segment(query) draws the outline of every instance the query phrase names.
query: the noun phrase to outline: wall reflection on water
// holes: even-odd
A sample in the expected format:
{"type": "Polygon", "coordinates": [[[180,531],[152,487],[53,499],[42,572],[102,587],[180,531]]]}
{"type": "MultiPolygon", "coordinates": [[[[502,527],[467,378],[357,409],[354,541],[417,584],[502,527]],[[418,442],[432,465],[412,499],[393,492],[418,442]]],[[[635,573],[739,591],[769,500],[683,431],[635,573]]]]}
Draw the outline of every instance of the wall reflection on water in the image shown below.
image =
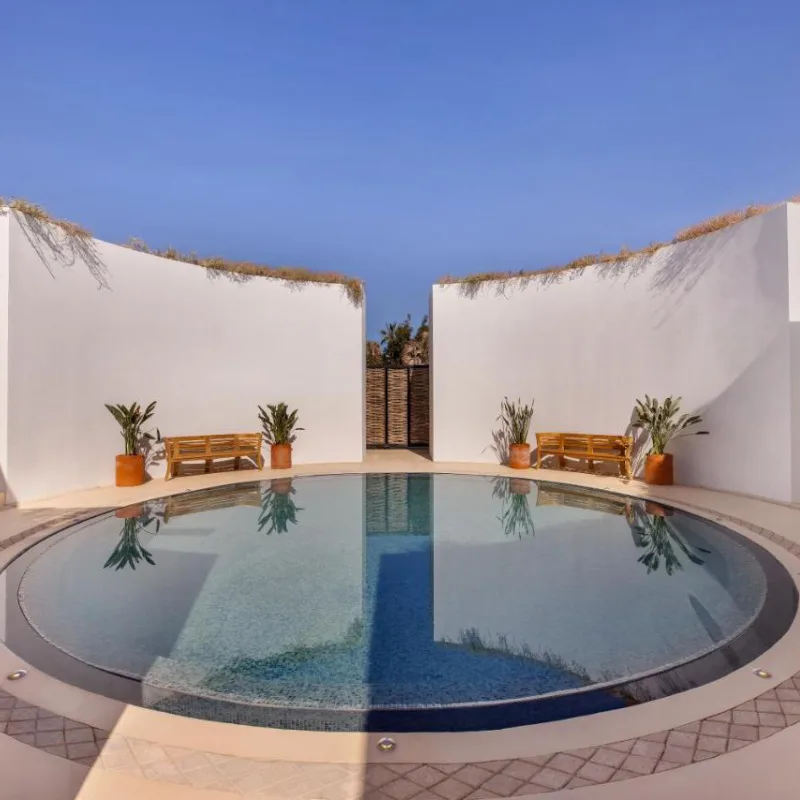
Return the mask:
{"type": "MultiPolygon", "coordinates": [[[[202,552],[214,560],[202,562],[205,577],[190,602],[190,609],[166,656],[189,662],[208,661],[205,684],[216,691],[234,690],[239,680],[255,681],[302,673],[303,681],[362,681],[387,688],[399,673],[418,682],[451,660],[453,649],[498,664],[497,658],[535,662],[580,684],[640,672],[702,650],[750,620],[764,591],[763,579],[747,551],[734,545],[722,529],[651,502],[519,478],[413,474],[376,474],[276,480],[180,495],[118,512],[124,519],[103,567],[117,575],[132,574],[123,592],[126,603],[138,592],[139,572],[167,570],[161,581],[147,581],[147,591],[167,595],[202,552]],[[175,553],[191,556],[176,575],[175,553]],[[326,677],[317,676],[315,661],[326,663],[326,677]],[[225,655],[213,665],[212,650],[225,655]]],[[[158,673],[158,659],[148,667],[151,676],[158,673]]]]}

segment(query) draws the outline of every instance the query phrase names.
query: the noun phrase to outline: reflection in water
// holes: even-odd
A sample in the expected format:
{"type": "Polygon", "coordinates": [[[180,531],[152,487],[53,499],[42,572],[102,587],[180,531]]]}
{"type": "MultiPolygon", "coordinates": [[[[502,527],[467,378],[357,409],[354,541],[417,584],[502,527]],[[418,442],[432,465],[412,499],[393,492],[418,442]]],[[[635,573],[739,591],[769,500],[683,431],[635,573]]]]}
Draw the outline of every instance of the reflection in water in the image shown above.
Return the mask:
{"type": "Polygon", "coordinates": [[[363,645],[364,635],[364,620],[359,617],[351,622],[342,638],[337,641],[326,641],[311,645],[300,644],[278,653],[260,658],[238,656],[229,662],[221,669],[206,676],[203,685],[214,691],[227,691],[244,677],[251,676],[261,680],[268,680],[285,678],[286,674],[303,664],[337,658],[363,645]]]}
{"type": "Polygon", "coordinates": [[[532,485],[531,481],[520,479],[511,479],[503,477],[498,477],[493,480],[493,497],[500,499],[501,503],[501,513],[498,519],[501,523],[506,536],[516,537],[520,540],[525,536],[535,536],[535,529],[529,505],[528,493],[530,492],[532,485]]]}
{"type": "Polygon", "coordinates": [[[277,479],[270,482],[270,486],[264,490],[261,503],[261,513],[258,520],[258,532],[264,532],[268,535],[274,532],[279,534],[287,532],[290,524],[298,525],[297,512],[304,510],[298,507],[292,497],[296,492],[291,479],[277,479]]]}
{"type": "Polygon", "coordinates": [[[149,551],[140,543],[139,538],[140,533],[157,534],[160,528],[160,521],[147,511],[144,515],[134,518],[128,518],[124,519],[119,541],[105,563],[103,569],[113,567],[117,570],[128,568],[135,569],[138,564],[143,561],[154,566],[156,562],[149,551]],[[155,521],[156,526],[155,531],[150,531],[146,528],[155,521]]]}
{"type": "MultiPolygon", "coordinates": [[[[743,631],[759,611],[767,582],[757,558],[715,525],[654,503],[507,476],[381,474],[286,478],[189,494],[133,507],[102,517],[30,552],[30,566],[20,565],[20,607],[33,628],[62,650],[104,670],[142,678],[164,710],[195,714],[182,692],[210,702],[221,695],[263,711],[270,725],[274,708],[354,710],[493,702],[558,692],[656,670],[691,658],[743,631]]],[[[326,720],[302,716],[302,725],[323,727],[326,720]]]]}
{"type": "Polygon", "coordinates": [[[710,550],[697,546],[692,546],[687,543],[665,516],[647,514],[642,504],[636,504],[632,509],[629,519],[635,544],[639,548],[645,548],[645,552],[638,558],[638,562],[646,566],[648,574],[658,571],[663,561],[665,573],[670,576],[683,569],[682,563],[676,551],[675,546],[694,564],[703,565],[705,560],[696,553],[710,554],[710,550]]]}
{"type": "Polygon", "coordinates": [[[534,652],[527,643],[518,644],[511,642],[506,634],[498,634],[495,639],[483,637],[477,628],[460,629],[458,640],[454,642],[444,637],[439,640],[440,644],[459,645],[472,653],[495,656],[503,656],[539,662],[588,684],[592,682],[592,678],[587,670],[575,661],[568,662],[556,653],[546,650],[538,652],[534,652]]]}

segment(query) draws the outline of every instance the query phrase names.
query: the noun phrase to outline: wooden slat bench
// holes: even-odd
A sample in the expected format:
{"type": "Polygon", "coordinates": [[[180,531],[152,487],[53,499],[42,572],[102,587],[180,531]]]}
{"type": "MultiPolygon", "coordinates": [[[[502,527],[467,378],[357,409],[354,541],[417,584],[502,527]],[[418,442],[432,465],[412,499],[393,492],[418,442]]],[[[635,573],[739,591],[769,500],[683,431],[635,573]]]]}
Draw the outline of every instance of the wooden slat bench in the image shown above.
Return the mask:
{"type": "Polygon", "coordinates": [[[627,478],[631,478],[631,459],[633,440],[630,436],[548,432],[536,434],[537,444],[537,468],[541,467],[543,457],[549,455],[557,456],[560,468],[564,468],[566,457],[587,460],[590,470],[594,472],[594,462],[599,460],[619,463],[621,474],[627,478]]]}
{"type": "Polygon", "coordinates": [[[244,433],[236,434],[169,437],[163,438],[167,463],[166,481],[177,475],[178,464],[189,461],[205,461],[205,472],[210,472],[212,461],[222,459],[234,459],[234,468],[239,469],[241,458],[249,458],[261,469],[264,464],[262,452],[262,433],[244,433]]]}

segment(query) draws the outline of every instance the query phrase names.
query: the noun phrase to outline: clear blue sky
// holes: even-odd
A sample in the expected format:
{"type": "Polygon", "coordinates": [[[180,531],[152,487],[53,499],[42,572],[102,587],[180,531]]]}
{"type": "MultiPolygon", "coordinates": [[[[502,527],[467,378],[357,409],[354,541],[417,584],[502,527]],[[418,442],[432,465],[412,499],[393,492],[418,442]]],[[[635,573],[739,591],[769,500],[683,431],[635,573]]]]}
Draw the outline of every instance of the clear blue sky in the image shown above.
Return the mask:
{"type": "Polygon", "coordinates": [[[24,0],[3,10],[0,148],[0,194],[26,197],[114,242],[138,235],[151,244],[258,261],[344,271],[366,279],[369,334],[389,319],[425,313],[431,282],[447,273],[542,267],[587,252],[639,246],[720,210],[800,194],[800,4],[795,0],[455,0],[213,0],[140,0],[136,3],[24,0]]]}

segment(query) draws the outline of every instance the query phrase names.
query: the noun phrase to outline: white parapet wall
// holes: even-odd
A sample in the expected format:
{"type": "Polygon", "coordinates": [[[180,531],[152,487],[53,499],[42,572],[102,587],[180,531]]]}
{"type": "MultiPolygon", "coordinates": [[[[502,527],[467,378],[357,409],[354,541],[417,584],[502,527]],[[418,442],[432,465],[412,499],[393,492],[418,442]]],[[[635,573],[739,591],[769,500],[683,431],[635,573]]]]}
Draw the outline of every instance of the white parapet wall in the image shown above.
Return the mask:
{"type": "Polygon", "coordinates": [[[432,299],[432,456],[438,462],[497,462],[493,438],[502,397],[536,399],[530,441],[537,430],[628,434],[636,397],[680,395],[686,411],[702,413],[711,435],[685,438],[675,443],[676,482],[755,495],[786,502],[800,500],[800,205],[788,204],[715,233],[664,248],[651,255],[623,263],[563,272],[558,281],[540,279],[484,284],[474,289],[462,284],[434,285],[432,299]]]}
{"type": "MultiPolygon", "coordinates": [[[[32,225],[16,212],[0,212],[0,476],[9,500],[18,503],[114,482],[114,455],[122,450],[119,429],[103,403],[158,402],[154,423],[164,436],[259,431],[257,405],[283,401],[298,409],[301,427],[293,456],[297,463],[362,461],[364,444],[364,310],[337,284],[299,284],[258,276],[237,282],[223,275],[212,278],[206,269],[93,239],[89,248],[74,248],[51,226],[32,225]]],[[[164,476],[163,461],[148,465],[151,477],[164,476]]]]}

